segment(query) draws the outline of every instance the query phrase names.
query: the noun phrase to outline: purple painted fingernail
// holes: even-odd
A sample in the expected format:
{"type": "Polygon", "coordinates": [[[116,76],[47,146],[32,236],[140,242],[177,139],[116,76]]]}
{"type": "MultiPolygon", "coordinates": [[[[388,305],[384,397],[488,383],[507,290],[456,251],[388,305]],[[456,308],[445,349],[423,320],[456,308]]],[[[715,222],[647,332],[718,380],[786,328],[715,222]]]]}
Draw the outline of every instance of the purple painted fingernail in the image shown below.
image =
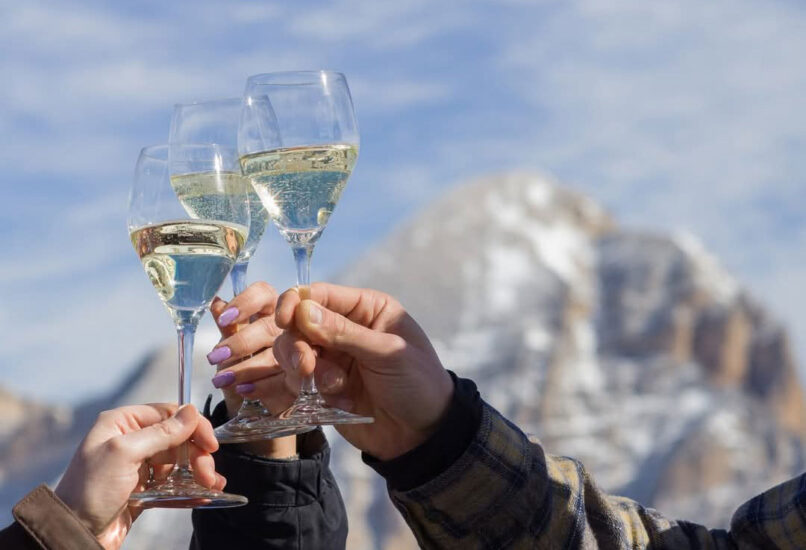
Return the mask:
{"type": "Polygon", "coordinates": [[[231,385],[235,380],[235,374],[230,371],[226,371],[218,374],[212,378],[212,382],[215,388],[220,388],[225,387],[231,385]]]}
{"type": "Polygon", "coordinates": [[[239,310],[235,307],[231,307],[222,312],[217,321],[219,326],[224,327],[231,323],[237,318],[239,314],[239,310]]]}
{"type": "Polygon", "coordinates": [[[232,352],[228,346],[222,346],[215,349],[207,355],[208,362],[211,364],[217,364],[227,359],[231,356],[232,352]]]}
{"type": "Polygon", "coordinates": [[[237,393],[242,394],[247,394],[252,393],[255,389],[255,384],[251,383],[238,384],[235,389],[237,393]]]}

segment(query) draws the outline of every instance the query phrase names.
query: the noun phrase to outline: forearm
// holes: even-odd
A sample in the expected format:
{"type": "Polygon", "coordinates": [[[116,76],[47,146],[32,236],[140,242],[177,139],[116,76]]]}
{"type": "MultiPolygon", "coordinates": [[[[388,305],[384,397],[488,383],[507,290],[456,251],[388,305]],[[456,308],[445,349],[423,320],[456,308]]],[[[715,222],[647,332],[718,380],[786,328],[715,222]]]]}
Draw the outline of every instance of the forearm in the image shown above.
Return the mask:
{"type": "Polygon", "coordinates": [[[298,458],[284,460],[259,456],[246,452],[243,446],[224,445],[214,455],[217,471],[228,479],[227,491],[245,495],[249,500],[249,504],[238,508],[214,510],[194,510],[192,517],[194,529],[191,550],[229,548],[253,548],[257,549],[306,548],[343,549],[346,543],[347,520],[343,502],[329,465],[330,450],[321,429],[297,437],[298,458]]]}
{"type": "MultiPolygon", "coordinates": [[[[691,523],[667,520],[657,512],[628,499],[611,496],[601,491],[578,461],[546,454],[540,444],[530,442],[524,434],[487,404],[478,400],[479,420],[475,432],[458,457],[449,467],[428,472],[429,465],[439,461],[420,455],[416,463],[405,464],[409,476],[420,477],[421,484],[402,488],[397,470],[365,456],[367,462],[387,478],[391,498],[411,528],[421,546],[431,548],[566,548],[605,549],[667,548],[672,549],[797,548],[806,547],[806,530],[803,523],[806,492],[795,487],[797,480],[790,482],[793,486],[773,489],[775,499],[761,499],[762,504],[773,502],[784,510],[770,510],[767,504],[763,517],[754,516],[752,507],[743,506],[734,518],[732,531],[713,530],[691,523]],[[787,527],[798,526],[802,530],[788,539],[772,541],[758,524],[773,517],[783,517],[786,510],[799,509],[802,515],[790,511],[787,527]],[[777,498],[783,494],[783,505],[777,498]]],[[[446,438],[461,425],[440,426],[434,438],[446,438]]],[[[471,402],[465,397],[465,404],[452,404],[453,409],[471,402]]]]}
{"type": "Polygon", "coordinates": [[[102,548],[96,538],[89,530],[57,496],[44,485],[40,485],[23,498],[13,509],[13,514],[16,521],[0,532],[0,548],[13,550],[65,550],[102,548]]]}

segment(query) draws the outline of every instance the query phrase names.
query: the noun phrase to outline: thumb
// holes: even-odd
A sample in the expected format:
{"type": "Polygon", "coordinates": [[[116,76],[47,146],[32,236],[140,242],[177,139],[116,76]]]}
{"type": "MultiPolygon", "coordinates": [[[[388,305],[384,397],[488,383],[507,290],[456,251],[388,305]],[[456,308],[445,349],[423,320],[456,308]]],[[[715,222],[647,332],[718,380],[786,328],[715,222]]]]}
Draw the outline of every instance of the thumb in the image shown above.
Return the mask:
{"type": "Polygon", "coordinates": [[[370,329],[354,322],[339,314],[331,311],[310,300],[303,300],[298,307],[295,317],[297,328],[312,344],[345,352],[360,360],[369,361],[387,360],[392,356],[406,350],[407,342],[399,336],[370,329]]]}
{"type": "Polygon", "coordinates": [[[159,452],[168,450],[178,446],[188,440],[193,433],[199,421],[200,416],[193,404],[186,404],[177,410],[174,415],[160,422],[151,425],[142,429],[119,436],[120,448],[124,449],[129,458],[135,461],[141,461],[154,455],[159,452]]]}

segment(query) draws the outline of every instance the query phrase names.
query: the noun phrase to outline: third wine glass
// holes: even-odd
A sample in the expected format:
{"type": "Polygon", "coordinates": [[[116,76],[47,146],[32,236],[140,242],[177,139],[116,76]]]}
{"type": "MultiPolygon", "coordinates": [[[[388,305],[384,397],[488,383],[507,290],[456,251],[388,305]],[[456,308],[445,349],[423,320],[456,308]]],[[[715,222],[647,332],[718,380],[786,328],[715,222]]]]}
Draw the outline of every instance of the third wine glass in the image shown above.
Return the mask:
{"type": "MultiPolygon", "coordinates": [[[[247,80],[238,146],[242,171],[250,180],[276,226],[291,247],[297,268],[297,287],[302,299],[310,298],[310,262],[314,247],[321,236],[342,193],[358,156],[359,135],[350,94],[344,74],[327,71],[302,71],[263,74],[252,76],[247,80]]],[[[318,391],[313,376],[304,378],[297,401],[279,417],[312,425],[368,423],[374,419],[328,406],[318,391]]]]}

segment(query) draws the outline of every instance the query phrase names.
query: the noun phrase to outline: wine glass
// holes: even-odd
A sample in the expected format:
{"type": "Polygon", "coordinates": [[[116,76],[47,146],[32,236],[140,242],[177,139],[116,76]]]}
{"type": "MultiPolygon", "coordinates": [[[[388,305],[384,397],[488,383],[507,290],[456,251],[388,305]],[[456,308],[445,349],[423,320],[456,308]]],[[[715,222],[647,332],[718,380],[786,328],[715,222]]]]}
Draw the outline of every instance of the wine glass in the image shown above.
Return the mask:
{"type": "MultiPolygon", "coordinates": [[[[190,402],[193,342],[197,324],[232,268],[246,240],[249,223],[249,206],[234,197],[220,208],[229,212],[226,221],[212,217],[197,220],[189,216],[178,200],[169,180],[169,149],[167,145],[145,147],[138,158],[129,200],[128,227],[132,243],[146,273],[174,321],[178,336],[179,362],[179,406],[190,402]]],[[[239,506],[247,503],[246,497],[208,489],[196,483],[189,465],[188,448],[186,443],[179,447],[177,463],[164,481],[130,496],[130,503],[147,507],[210,508],[239,506]]],[[[194,153],[200,171],[221,172],[222,156],[215,145],[206,154],[194,153]]]]}
{"type": "MultiPolygon", "coordinates": [[[[242,101],[240,97],[210,101],[175,105],[170,125],[169,142],[172,148],[170,171],[174,190],[188,213],[195,218],[207,218],[226,219],[228,212],[219,208],[233,198],[246,201],[250,211],[249,235],[230,274],[234,294],[239,295],[246,287],[246,274],[249,262],[261,239],[268,221],[268,214],[248,181],[242,177],[237,157],[237,140],[242,101]],[[219,175],[213,173],[203,174],[192,174],[194,152],[204,154],[205,144],[218,144],[222,154],[226,153],[224,171],[219,175]],[[230,194],[227,198],[217,197],[219,193],[230,194]],[[246,194],[234,192],[246,189],[246,194]]],[[[259,400],[244,399],[236,415],[214,431],[219,443],[234,443],[278,437],[310,430],[288,429],[275,422],[266,423],[267,419],[276,420],[259,400]]]]}
{"type": "MultiPolygon", "coordinates": [[[[344,74],[327,71],[302,71],[261,74],[249,77],[246,84],[238,145],[243,174],[249,178],[273,221],[291,248],[296,262],[298,291],[302,299],[310,298],[310,263],[313,249],[325,228],[345,186],[358,156],[359,136],[350,94],[344,74]]],[[[374,419],[328,406],[317,390],[314,376],[303,378],[299,396],[293,405],[278,416],[312,425],[368,423],[374,419]]]]}

